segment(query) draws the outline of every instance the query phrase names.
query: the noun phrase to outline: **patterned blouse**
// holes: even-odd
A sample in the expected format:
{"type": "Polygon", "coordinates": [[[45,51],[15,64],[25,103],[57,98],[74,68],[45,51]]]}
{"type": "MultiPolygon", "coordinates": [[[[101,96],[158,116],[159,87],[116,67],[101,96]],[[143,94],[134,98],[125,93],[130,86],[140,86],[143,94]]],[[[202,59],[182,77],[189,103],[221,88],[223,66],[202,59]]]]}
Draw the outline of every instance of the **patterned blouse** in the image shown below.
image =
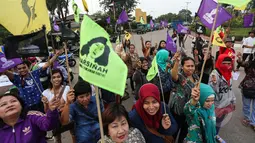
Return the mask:
{"type": "Polygon", "coordinates": [[[189,100],[191,95],[192,88],[194,88],[199,79],[198,75],[194,74],[193,73],[193,78],[195,82],[194,84],[186,75],[185,75],[183,71],[182,72],[178,74],[178,79],[175,83],[175,91],[171,93],[170,100],[170,107],[175,113],[179,115],[183,115],[183,109],[185,105],[189,100]]]}
{"type": "MultiPolygon", "coordinates": [[[[127,140],[123,143],[146,143],[144,138],[141,132],[136,128],[130,128],[129,130],[129,134],[127,140]]],[[[108,136],[104,136],[104,142],[107,143],[116,143],[108,136]]],[[[99,140],[98,143],[101,143],[101,140],[99,140]]]]}

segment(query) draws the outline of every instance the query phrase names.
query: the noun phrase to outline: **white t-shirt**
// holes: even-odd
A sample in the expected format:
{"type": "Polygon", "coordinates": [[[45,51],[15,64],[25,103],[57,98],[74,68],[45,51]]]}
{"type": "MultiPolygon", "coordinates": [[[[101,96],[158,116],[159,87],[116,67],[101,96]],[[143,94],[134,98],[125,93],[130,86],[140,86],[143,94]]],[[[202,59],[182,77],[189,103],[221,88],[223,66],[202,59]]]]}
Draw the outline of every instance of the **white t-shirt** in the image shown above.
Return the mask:
{"type": "MultiPolygon", "coordinates": [[[[250,37],[249,37],[245,39],[243,45],[250,46],[254,46],[255,44],[255,36],[254,38],[250,37]]],[[[243,53],[249,53],[249,54],[253,52],[255,52],[255,49],[251,48],[244,48],[243,51],[243,53]]]]}
{"type": "MultiPolygon", "coordinates": [[[[48,100],[49,102],[52,98],[53,100],[54,95],[53,91],[52,93],[50,89],[45,89],[47,90],[44,90],[42,94],[44,95],[42,96],[45,96],[48,100]]],[[[70,87],[68,86],[66,86],[64,92],[63,91],[62,97],[66,103],[67,94],[70,89],[70,87]]]]}

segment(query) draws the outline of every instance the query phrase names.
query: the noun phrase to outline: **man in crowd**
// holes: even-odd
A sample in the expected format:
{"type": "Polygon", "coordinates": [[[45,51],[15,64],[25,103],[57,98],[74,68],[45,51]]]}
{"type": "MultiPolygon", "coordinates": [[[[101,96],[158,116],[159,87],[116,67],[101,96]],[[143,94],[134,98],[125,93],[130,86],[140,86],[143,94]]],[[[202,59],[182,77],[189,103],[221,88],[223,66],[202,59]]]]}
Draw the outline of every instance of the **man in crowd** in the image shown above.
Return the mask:
{"type": "Polygon", "coordinates": [[[191,44],[193,56],[195,58],[194,52],[195,48],[198,52],[198,55],[201,56],[202,54],[202,48],[205,43],[205,40],[201,38],[203,37],[200,36],[200,33],[197,33],[195,38],[192,40],[192,44],[191,44]]]}
{"type": "MultiPolygon", "coordinates": [[[[250,33],[249,31],[249,37],[244,40],[243,45],[243,52],[242,61],[245,61],[246,60],[248,56],[252,56],[253,59],[253,54],[251,54],[255,52],[254,50],[255,40],[255,31],[251,31],[250,33]]],[[[237,65],[237,71],[240,67],[240,65],[237,65]]]]}
{"type": "Polygon", "coordinates": [[[8,77],[18,89],[19,91],[19,95],[23,100],[25,103],[26,108],[29,110],[34,110],[44,112],[43,104],[41,101],[42,91],[44,90],[42,85],[40,81],[40,76],[56,59],[60,53],[60,50],[58,50],[55,55],[51,58],[49,62],[45,63],[43,67],[39,68],[38,69],[31,72],[30,73],[30,69],[31,63],[25,59],[21,64],[17,65],[17,68],[18,74],[16,74],[10,71],[6,71],[5,73],[8,77]]]}
{"type": "MultiPolygon", "coordinates": [[[[100,129],[98,121],[98,115],[96,101],[96,97],[91,95],[92,93],[90,84],[79,78],[79,80],[78,81],[74,87],[74,89],[69,91],[67,95],[67,102],[65,106],[61,115],[61,123],[64,125],[68,124],[69,122],[73,121],[75,125],[75,134],[77,143],[81,143],[85,142],[96,143],[100,138],[100,129]],[[75,98],[76,100],[77,101],[73,102],[75,98]]],[[[101,111],[103,111],[103,107],[101,104],[101,111]]]]}

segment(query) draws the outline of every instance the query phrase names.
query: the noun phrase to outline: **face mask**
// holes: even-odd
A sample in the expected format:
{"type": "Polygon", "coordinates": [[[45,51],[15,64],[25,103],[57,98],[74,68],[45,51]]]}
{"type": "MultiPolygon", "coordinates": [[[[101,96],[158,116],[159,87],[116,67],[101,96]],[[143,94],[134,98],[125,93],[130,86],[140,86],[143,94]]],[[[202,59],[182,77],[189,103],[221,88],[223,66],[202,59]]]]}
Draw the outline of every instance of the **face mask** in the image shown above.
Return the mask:
{"type": "Polygon", "coordinates": [[[220,66],[221,70],[225,72],[230,71],[232,71],[232,66],[231,65],[227,65],[221,64],[220,66]]]}

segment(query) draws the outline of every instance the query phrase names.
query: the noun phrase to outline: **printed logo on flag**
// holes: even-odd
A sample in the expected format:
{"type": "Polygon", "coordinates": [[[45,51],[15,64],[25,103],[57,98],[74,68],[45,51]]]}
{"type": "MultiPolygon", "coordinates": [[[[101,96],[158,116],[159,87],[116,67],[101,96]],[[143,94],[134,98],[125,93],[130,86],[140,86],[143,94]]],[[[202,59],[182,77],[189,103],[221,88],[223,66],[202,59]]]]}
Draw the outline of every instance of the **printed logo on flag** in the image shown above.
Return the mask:
{"type": "Polygon", "coordinates": [[[81,66],[87,71],[92,73],[96,73],[98,75],[103,77],[107,74],[108,70],[109,69],[105,67],[108,65],[110,51],[110,47],[106,44],[107,40],[105,37],[96,37],[98,38],[94,38],[87,43],[88,44],[83,45],[81,52],[81,56],[86,56],[86,58],[82,59],[81,62],[80,66],[81,66]]]}

